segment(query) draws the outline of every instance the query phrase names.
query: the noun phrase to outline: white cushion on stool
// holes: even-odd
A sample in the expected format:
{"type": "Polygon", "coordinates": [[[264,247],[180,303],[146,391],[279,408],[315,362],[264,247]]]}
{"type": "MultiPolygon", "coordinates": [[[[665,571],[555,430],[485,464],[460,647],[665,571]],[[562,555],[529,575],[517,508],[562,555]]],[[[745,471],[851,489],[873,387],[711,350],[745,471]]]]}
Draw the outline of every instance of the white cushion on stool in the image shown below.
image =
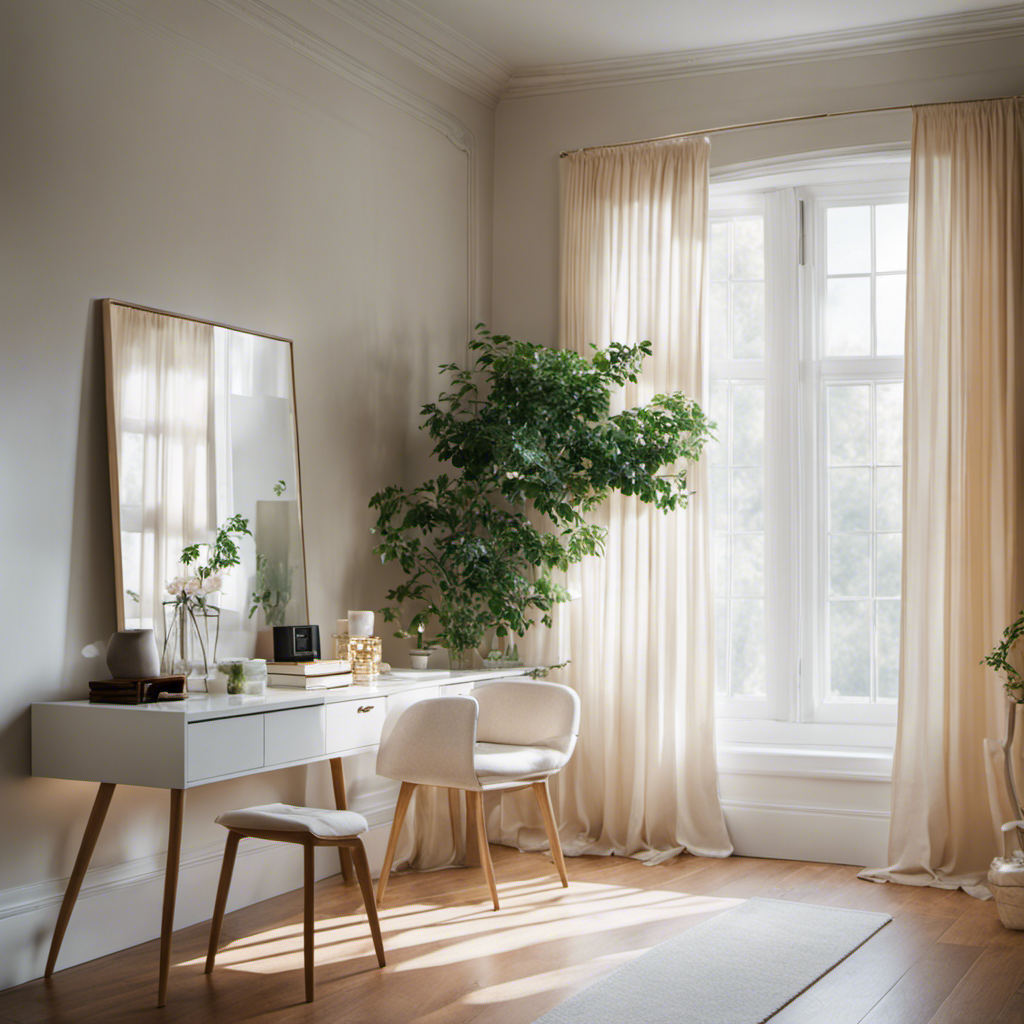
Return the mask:
{"type": "Polygon", "coordinates": [[[544,747],[480,742],[476,742],[473,752],[473,766],[482,784],[486,785],[488,777],[503,777],[530,776],[558,771],[568,759],[560,750],[544,747]]]}
{"type": "Polygon", "coordinates": [[[351,811],[312,808],[276,803],[239,809],[226,812],[215,819],[217,823],[229,828],[290,832],[306,832],[318,838],[327,839],[354,837],[368,830],[368,823],[362,815],[351,811]]]}

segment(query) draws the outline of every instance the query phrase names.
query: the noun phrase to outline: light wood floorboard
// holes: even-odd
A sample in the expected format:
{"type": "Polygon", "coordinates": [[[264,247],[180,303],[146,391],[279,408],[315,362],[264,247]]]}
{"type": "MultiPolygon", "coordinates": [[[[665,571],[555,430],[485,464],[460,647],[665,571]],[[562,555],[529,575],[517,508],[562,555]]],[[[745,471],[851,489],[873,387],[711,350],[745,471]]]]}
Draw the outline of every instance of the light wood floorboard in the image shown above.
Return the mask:
{"type": "Polygon", "coordinates": [[[211,976],[203,973],[210,922],[176,932],[167,1006],[156,1009],[158,941],[145,943],[0,994],[0,1023],[160,1024],[298,1024],[366,1022],[385,1024],[528,1024],[560,1002],[655,945],[753,896],[888,912],[894,921],[771,1019],[777,1024],[1024,1024],[1024,933],[1002,929],[993,902],[979,902],[959,892],[858,881],[854,867],[775,860],[678,858],[653,868],[622,858],[570,858],[568,890],[562,887],[550,859],[491,847],[502,910],[494,913],[481,867],[392,876],[381,918],[388,967],[379,970],[359,891],[334,876],[316,885],[316,1002],[304,1003],[301,889],[225,916],[216,967],[211,976]]]}

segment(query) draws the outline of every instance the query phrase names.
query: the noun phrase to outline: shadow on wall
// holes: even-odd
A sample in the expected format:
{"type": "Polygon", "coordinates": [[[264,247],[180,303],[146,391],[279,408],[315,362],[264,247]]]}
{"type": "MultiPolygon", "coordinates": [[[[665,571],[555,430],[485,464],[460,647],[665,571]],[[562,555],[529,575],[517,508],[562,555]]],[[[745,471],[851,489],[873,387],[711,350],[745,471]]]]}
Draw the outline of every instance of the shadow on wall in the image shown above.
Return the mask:
{"type": "Polygon", "coordinates": [[[105,678],[108,673],[102,657],[105,642],[117,627],[114,585],[114,564],[106,419],[105,373],[101,302],[93,299],[86,325],[75,472],[65,643],[62,677],[49,699],[78,699],[86,697],[89,678],[105,678]],[[99,654],[91,659],[83,656],[83,647],[99,643],[99,654]]]}

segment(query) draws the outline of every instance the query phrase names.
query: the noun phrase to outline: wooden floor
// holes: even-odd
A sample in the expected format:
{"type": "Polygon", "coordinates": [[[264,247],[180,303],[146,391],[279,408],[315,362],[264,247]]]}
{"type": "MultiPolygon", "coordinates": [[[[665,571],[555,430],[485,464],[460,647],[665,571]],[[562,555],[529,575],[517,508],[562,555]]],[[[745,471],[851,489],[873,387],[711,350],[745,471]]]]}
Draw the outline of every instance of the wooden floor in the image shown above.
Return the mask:
{"type": "Polygon", "coordinates": [[[0,1022],[182,1022],[206,1024],[310,1022],[400,1024],[527,1024],[561,1001],[657,943],[752,896],[889,912],[894,921],[773,1018],[773,1024],[1001,1024],[1024,1021],[1024,933],[1003,930],[993,903],[977,901],[963,893],[859,882],[852,867],[739,858],[720,861],[683,857],[653,868],[619,858],[577,858],[569,861],[570,889],[561,889],[548,859],[492,846],[503,909],[492,912],[480,868],[393,876],[382,917],[388,968],[378,970],[356,886],[342,887],[339,875],[317,884],[317,1002],[303,1003],[301,890],[227,915],[220,953],[213,976],[203,975],[208,923],[176,932],[168,1006],[156,1010],[157,945],[155,941],[57,973],[49,984],[35,982],[0,993],[0,1022]]]}

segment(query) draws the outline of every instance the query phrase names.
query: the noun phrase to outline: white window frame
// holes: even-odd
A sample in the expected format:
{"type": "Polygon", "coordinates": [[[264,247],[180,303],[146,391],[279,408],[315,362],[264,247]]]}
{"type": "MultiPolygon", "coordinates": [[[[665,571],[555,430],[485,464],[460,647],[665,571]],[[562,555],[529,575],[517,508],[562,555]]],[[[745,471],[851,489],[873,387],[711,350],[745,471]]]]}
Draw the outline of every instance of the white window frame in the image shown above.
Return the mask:
{"type": "MultiPolygon", "coordinates": [[[[880,147],[868,151],[820,154],[787,163],[775,162],[724,169],[712,174],[711,217],[740,214],[760,207],[765,212],[766,276],[765,418],[766,662],[767,700],[716,699],[718,738],[724,742],[763,743],[774,749],[780,744],[854,746],[879,750],[891,749],[895,738],[895,704],[830,704],[820,699],[824,683],[821,621],[825,612],[821,572],[828,564],[821,551],[828,534],[819,528],[828,508],[819,504],[824,457],[821,391],[825,377],[848,376],[850,380],[903,379],[902,358],[854,357],[817,363],[824,275],[815,276],[815,259],[824,242],[823,220],[814,204],[839,198],[862,203],[906,199],[909,179],[907,150],[880,147]],[[791,637],[793,642],[771,642],[775,637],[791,637]]],[[[708,379],[718,376],[710,365],[708,379]]]]}

